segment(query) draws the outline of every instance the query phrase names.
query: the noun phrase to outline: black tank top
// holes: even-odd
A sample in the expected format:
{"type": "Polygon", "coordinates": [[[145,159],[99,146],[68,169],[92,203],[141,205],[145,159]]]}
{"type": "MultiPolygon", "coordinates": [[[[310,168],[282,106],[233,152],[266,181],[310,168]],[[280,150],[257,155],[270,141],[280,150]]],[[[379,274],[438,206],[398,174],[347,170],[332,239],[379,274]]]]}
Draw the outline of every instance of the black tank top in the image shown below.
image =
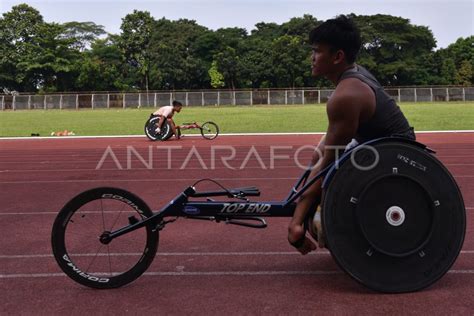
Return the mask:
{"type": "Polygon", "coordinates": [[[415,140],[414,128],[410,126],[406,118],[393,98],[385,92],[383,88],[371,73],[361,66],[356,65],[356,67],[346,70],[340,77],[338,82],[348,78],[356,78],[367,84],[375,92],[376,102],[376,107],[373,116],[367,121],[359,124],[356,137],[355,139],[360,143],[370,140],[383,137],[394,136],[403,137],[415,140]]]}

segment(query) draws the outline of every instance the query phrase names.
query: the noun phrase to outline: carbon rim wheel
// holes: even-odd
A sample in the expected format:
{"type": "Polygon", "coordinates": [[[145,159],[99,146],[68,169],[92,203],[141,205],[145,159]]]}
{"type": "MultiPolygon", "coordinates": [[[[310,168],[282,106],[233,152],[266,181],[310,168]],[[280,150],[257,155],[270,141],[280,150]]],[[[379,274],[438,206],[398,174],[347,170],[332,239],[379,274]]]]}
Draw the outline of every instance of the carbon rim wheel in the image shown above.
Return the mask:
{"type": "Polygon", "coordinates": [[[147,121],[144,128],[145,134],[150,140],[154,141],[159,140],[161,141],[169,139],[172,136],[171,133],[172,132],[169,124],[166,120],[163,122],[162,127],[160,133],[156,133],[157,124],[159,121],[160,116],[151,116],[147,121]]]}
{"type": "Polygon", "coordinates": [[[450,268],[459,254],[463,244],[466,226],[465,209],[461,194],[456,183],[448,171],[435,157],[416,145],[391,141],[385,141],[354,152],[352,158],[342,161],[324,192],[323,211],[323,226],[326,234],[327,244],[335,261],[352,277],[364,285],[376,291],[395,293],[416,291],[425,288],[440,279],[450,268]],[[369,170],[361,170],[369,166],[374,166],[369,170]]]}
{"type": "Polygon", "coordinates": [[[201,135],[206,139],[210,140],[214,139],[218,136],[219,132],[219,129],[216,123],[208,121],[210,122],[205,122],[201,127],[201,135]]]}
{"type": "Polygon", "coordinates": [[[139,219],[152,216],[152,212],[141,199],[129,192],[114,188],[96,188],[79,194],[64,206],[57,216],[52,229],[52,247],[54,256],[61,269],[73,280],[83,285],[94,288],[116,288],[131,282],[144,273],[154,259],[158,244],[159,236],[157,231],[153,231],[153,227],[147,226],[113,239],[110,243],[105,245],[99,241],[99,237],[106,231],[113,231],[130,224],[130,218],[139,219]]]}

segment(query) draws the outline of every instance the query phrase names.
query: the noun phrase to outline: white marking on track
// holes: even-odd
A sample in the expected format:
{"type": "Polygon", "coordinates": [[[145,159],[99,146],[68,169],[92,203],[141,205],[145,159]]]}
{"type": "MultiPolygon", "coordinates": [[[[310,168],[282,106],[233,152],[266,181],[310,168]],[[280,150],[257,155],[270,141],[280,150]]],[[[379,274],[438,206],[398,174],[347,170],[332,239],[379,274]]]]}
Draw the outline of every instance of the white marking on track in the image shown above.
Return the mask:
{"type": "MultiPolygon", "coordinates": [[[[176,179],[94,179],[72,180],[53,180],[21,181],[0,181],[0,184],[28,184],[51,183],[80,183],[113,182],[171,182],[194,181],[198,178],[178,178],[176,179]]],[[[276,178],[272,177],[256,178],[239,178],[213,178],[213,180],[220,181],[255,181],[266,180],[270,181],[281,180],[296,180],[299,178],[293,177],[288,177],[276,178]]],[[[474,175],[453,175],[455,179],[460,178],[474,178],[474,175]]]]}
{"type": "MultiPolygon", "coordinates": [[[[14,140],[55,139],[67,140],[68,139],[85,139],[108,138],[141,138],[146,139],[145,135],[139,134],[141,135],[116,135],[94,136],[70,136],[56,137],[52,136],[42,137],[1,137],[0,140],[14,140]]],[[[219,137],[224,136],[268,136],[291,135],[323,135],[327,133],[321,132],[283,132],[281,133],[231,133],[219,134],[219,137]]],[[[448,133],[473,133],[474,130],[444,130],[442,131],[416,131],[416,134],[435,134],[437,133],[441,134],[448,133]]],[[[201,135],[197,134],[186,134],[186,137],[201,137],[201,135]]]]}
{"type": "MultiPolygon", "coordinates": [[[[299,255],[301,254],[295,251],[293,252],[179,252],[157,253],[156,256],[267,256],[284,255],[282,256],[291,255],[299,255]]],[[[42,254],[30,255],[24,254],[26,255],[0,255],[0,259],[24,259],[45,258],[49,258],[54,256],[51,254],[42,254]]],[[[111,253],[110,256],[137,256],[141,255],[141,253],[111,253]]],[[[82,254],[70,255],[73,257],[84,257],[95,256],[97,254],[89,253],[87,254],[82,254]]],[[[327,251],[312,252],[308,255],[328,255],[331,254],[327,251]]],[[[109,256],[105,252],[97,255],[98,256],[109,256]]]]}
{"type": "MultiPolygon", "coordinates": [[[[116,168],[104,168],[96,169],[92,168],[88,169],[46,169],[42,170],[34,169],[21,169],[23,170],[14,169],[0,170],[0,172],[17,173],[40,173],[47,172],[45,173],[58,172],[71,172],[75,173],[80,172],[104,172],[115,171],[123,173],[125,171],[133,172],[138,171],[168,170],[174,172],[178,171],[180,170],[169,168],[164,167],[142,168],[137,168],[133,167],[135,168],[121,170],[116,168]]],[[[275,166],[270,170],[281,169],[288,169],[286,168],[295,169],[299,167],[295,164],[293,165],[287,165],[275,166]]],[[[444,164],[444,166],[474,166],[474,162],[473,164],[444,164]]],[[[186,167],[186,169],[182,169],[183,171],[190,170],[205,170],[201,167],[186,167]]],[[[224,167],[215,167],[208,170],[227,170],[230,168],[224,167]]],[[[254,166],[247,167],[246,165],[245,170],[250,169],[262,169],[262,166],[254,166]]]]}
{"type": "MultiPolygon", "coordinates": [[[[184,179],[181,178],[177,179],[100,179],[102,180],[96,179],[72,180],[49,180],[27,181],[1,181],[0,184],[21,184],[44,183],[79,183],[102,182],[169,182],[196,181],[198,178],[190,178],[184,179]]],[[[280,178],[266,177],[264,178],[213,178],[213,180],[220,181],[243,181],[247,180],[251,181],[266,180],[295,180],[299,179],[295,177],[287,178],[280,178]]]]}
{"type": "MultiPolygon", "coordinates": [[[[58,211],[45,211],[41,212],[8,212],[0,213],[0,216],[14,216],[33,215],[56,215],[60,212],[58,211]]],[[[80,212],[82,213],[95,214],[100,213],[102,212],[88,211],[83,211],[85,212],[80,212]]],[[[111,211],[104,211],[104,213],[108,213],[112,214],[117,212],[111,211]]],[[[465,207],[466,210],[470,210],[474,209],[474,207],[465,207]]]]}
{"type": "MultiPolygon", "coordinates": [[[[330,275],[343,274],[343,272],[338,270],[317,270],[313,271],[216,271],[198,272],[200,271],[192,272],[165,272],[167,271],[159,272],[145,272],[143,276],[260,276],[291,275],[330,275]]],[[[0,274],[0,279],[32,278],[67,277],[64,273],[24,273],[20,274],[0,274]]],[[[449,270],[448,274],[474,274],[474,270],[449,270]]],[[[116,272],[112,272],[112,274],[117,274],[116,272]]],[[[99,273],[95,275],[100,275],[103,273],[99,273]]]]}
{"type": "MultiPolygon", "coordinates": [[[[300,255],[300,253],[295,251],[288,252],[172,252],[162,253],[158,252],[155,256],[163,256],[167,257],[178,256],[293,256],[300,255]]],[[[36,254],[30,255],[27,254],[23,255],[0,255],[0,259],[24,259],[47,258],[51,258],[54,256],[51,254],[36,254]]],[[[109,255],[105,253],[97,254],[90,253],[86,254],[76,254],[70,256],[80,257],[107,256],[109,255]]],[[[125,256],[138,256],[142,253],[111,253],[110,256],[114,257],[125,256]]],[[[323,255],[323,256],[330,255],[330,251],[323,250],[321,251],[313,252],[309,254],[310,256],[323,255]]],[[[463,250],[459,253],[464,254],[474,254],[474,250],[463,250]]]]}

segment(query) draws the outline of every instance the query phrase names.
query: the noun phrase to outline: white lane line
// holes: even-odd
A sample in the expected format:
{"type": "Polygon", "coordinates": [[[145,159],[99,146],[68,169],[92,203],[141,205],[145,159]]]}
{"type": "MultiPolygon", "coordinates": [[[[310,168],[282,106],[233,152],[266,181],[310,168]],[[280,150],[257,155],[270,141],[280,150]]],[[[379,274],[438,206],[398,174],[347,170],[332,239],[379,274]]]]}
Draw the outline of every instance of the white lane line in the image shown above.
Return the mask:
{"type": "MultiPolygon", "coordinates": [[[[342,271],[330,270],[319,270],[314,271],[230,271],[186,272],[176,272],[172,271],[168,272],[145,272],[143,276],[254,276],[289,275],[327,275],[342,274],[342,271]]],[[[0,279],[31,278],[65,277],[65,273],[24,273],[20,274],[0,274],[0,279]]],[[[90,273],[94,275],[108,275],[103,273],[90,273]]],[[[111,274],[119,274],[114,272],[111,274]]]]}
{"type": "MultiPolygon", "coordinates": [[[[30,137],[26,136],[20,137],[0,137],[0,141],[3,140],[61,140],[88,139],[102,139],[125,138],[137,138],[147,140],[146,136],[143,134],[139,134],[135,135],[113,135],[91,136],[50,136],[30,137]]],[[[310,135],[325,135],[325,132],[282,132],[280,133],[227,133],[219,134],[219,137],[224,136],[287,136],[310,135]]],[[[194,137],[198,138],[203,137],[199,134],[185,134],[186,138],[190,137],[194,137]]],[[[459,131],[452,131],[450,132],[463,133],[469,133],[474,131],[466,130],[461,130],[459,131]]]]}
{"type": "MultiPolygon", "coordinates": [[[[77,136],[57,137],[53,136],[39,137],[0,137],[0,141],[3,140],[17,140],[50,139],[60,139],[64,140],[69,139],[84,139],[107,138],[141,138],[146,139],[144,135],[141,134],[137,135],[118,135],[96,136],[77,136]]],[[[275,132],[276,133],[231,133],[219,134],[219,136],[270,136],[303,135],[323,135],[327,133],[323,132],[283,132],[279,133],[275,132]]],[[[438,134],[451,133],[473,133],[474,130],[442,130],[440,131],[416,131],[416,134],[433,134],[440,133],[438,134]]],[[[202,137],[198,134],[186,134],[186,137],[192,136],[195,137],[202,137]]]]}
{"type": "Polygon", "coordinates": [[[48,277],[61,277],[66,275],[63,273],[35,273],[33,274],[0,274],[0,279],[13,278],[29,278],[48,277]]]}
{"type": "MultiPolygon", "coordinates": [[[[156,256],[162,256],[167,257],[178,256],[296,256],[301,254],[295,251],[290,252],[179,252],[157,253],[156,256]]],[[[47,258],[51,258],[54,256],[51,254],[38,254],[34,255],[0,255],[0,259],[26,259],[47,258]]],[[[138,256],[142,253],[111,253],[110,257],[131,256],[138,256]]],[[[95,254],[89,253],[91,254],[70,255],[76,257],[109,256],[109,254],[103,253],[99,254],[95,254]]],[[[310,256],[330,255],[330,252],[325,250],[309,253],[310,256]]],[[[459,253],[464,254],[474,254],[474,250],[463,250],[459,253]]]]}
{"type": "MultiPolygon", "coordinates": [[[[56,215],[60,212],[58,211],[46,211],[42,212],[8,212],[0,213],[0,216],[14,216],[33,215],[56,215]]],[[[93,214],[97,214],[102,212],[96,211],[86,211],[81,213],[93,214]]],[[[104,213],[108,213],[112,214],[117,212],[111,211],[104,211],[104,213]]],[[[474,209],[474,207],[465,207],[466,210],[469,210],[474,209]]]]}
{"type": "MultiPolygon", "coordinates": [[[[84,165],[96,166],[101,160],[103,155],[99,155],[69,158],[56,155],[49,157],[31,157],[28,159],[22,159],[0,158],[0,165],[4,168],[13,165],[21,165],[25,166],[32,165],[42,166],[51,165],[57,166],[84,165]]],[[[180,162],[190,158],[189,153],[183,155],[171,154],[169,158],[163,157],[163,155],[155,156],[144,153],[140,155],[131,156],[127,154],[116,153],[115,156],[109,155],[103,160],[102,164],[116,165],[118,163],[126,165],[127,162],[143,166],[158,164],[166,165],[169,161],[174,160],[180,162]]],[[[234,163],[242,163],[249,159],[249,154],[235,155],[228,159],[224,159],[229,157],[218,153],[214,154],[201,151],[194,155],[201,160],[210,163],[213,159],[219,163],[225,160],[234,163]]],[[[446,165],[451,166],[473,166],[473,154],[458,154],[456,155],[436,155],[435,157],[446,165]]],[[[295,154],[296,151],[284,152],[279,151],[277,155],[282,155],[283,158],[278,158],[277,161],[285,161],[294,162],[296,158],[301,161],[310,160],[312,156],[312,152],[307,152],[295,154]]],[[[254,156],[263,161],[272,161],[273,156],[269,155],[265,152],[257,152],[254,156]]]]}
{"type": "MultiPolygon", "coordinates": [[[[75,156],[54,155],[48,156],[39,156],[31,155],[26,159],[19,159],[15,156],[16,159],[10,159],[13,157],[0,157],[0,164],[12,164],[16,163],[21,164],[43,164],[52,163],[56,164],[95,163],[101,159],[104,153],[99,154],[75,156]]],[[[447,158],[471,158],[474,156],[467,154],[458,154],[452,155],[438,154],[434,156],[440,160],[447,158]]],[[[188,150],[181,155],[179,152],[172,152],[172,158],[174,159],[183,160],[189,156],[190,148],[184,148],[183,151],[188,150]]],[[[141,157],[148,161],[152,160],[154,162],[168,161],[167,158],[153,156],[149,159],[148,153],[142,153],[141,157]]],[[[212,156],[212,151],[210,154],[210,149],[206,148],[200,151],[197,151],[199,155],[203,160],[209,160],[212,156]]],[[[237,152],[231,161],[243,161],[248,155],[247,151],[241,155],[237,152]]],[[[258,156],[264,160],[272,158],[266,153],[270,150],[257,150],[258,156]]],[[[120,161],[128,158],[128,154],[125,152],[114,152],[115,157],[120,161]]],[[[300,153],[298,157],[302,159],[311,158],[313,153],[309,151],[300,153]]],[[[278,151],[278,155],[291,155],[296,152],[297,148],[292,151],[278,151]]],[[[113,158],[109,158],[110,154],[105,161],[104,159],[104,163],[114,163],[113,158]]],[[[135,155],[130,158],[134,162],[139,162],[139,158],[135,155]]],[[[217,153],[214,155],[218,160],[221,156],[226,157],[217,153]]],[[[462,149],[463,152],[471,149],[462,149]]],[[[157,156],[162,153],[156,153],[157,156]]],[[[290,156],[289,160],[294,157],[290,156]]],[[[248,150],[246,148],[242,150],[248,150]]]]}
{"type": "MultiPolygon", "coordinates": [[[[54,180],[22,181],[0,181],[0,184],[28,184],[51,183],[77,183],[110,182],[173,182],[194,181],[198,180],[199,177],[195,178],[179,179],[94,179],[72,180],[54,180]]],[[[257,181],[266,180],[270,181],[281,180],[299,180],[295,177],[284,178],[286,177],[278,178],[267,177],[261,178],[239,178],[213,178],[213,180],[220,181],[257,181]]],[[[462,178],[474,178],[474,175],[453,175],[455,179],[462,178]]]]}
{"type": "MultiPolygon", "coordinates": [[[[314,271],[220,271],[198,272],[147,272],[143,275],[158,276],[206,276],[210,275],[215,276],[236,275],[238,276],[269,275],[326,275],[343,274],[343,271],[335,270],[318,270],[314,271]]],[[[449,270],[448,273],[463,274],[474,274],[474,270],[449,270]]]]}
{"type": "MultiPolygon", "coordinates": [[[[12,212],[0,213],[0,216],[14,216],[31,215],[56,215],[59,213],[59,209],[57,212],[12,212]]],[[[97,212],[92,212],[95,213],[99,213],[97,212]]],[[[107,210],[106,212],[108,212],[107,210]]]]}
{"type": "MultiPolygon", "coordinates": [[[[0,216],[14,216],[33,215],[56,215],[60,212],[58,211],[46,211],[42,212],[8,212],[0,213],[0,216]]],[[[93,214],[97,214],[102,212],[94,211],[83,211],[85,212],[80,212],[82,213],[93,214]]],[[[111,211],[104,211],[104,213],[108,213],[112,214],[117,212],[111,211]]],[[[466,210],[469,210],[474,209],[474,207],[465,207],[466,210]]]]}
{"type": "MultiPolygon", "coordinates": [[[[129,169],[107,168],[103,168],[97,169],[93,168],[85,169],[45,169],[41,170],[35,169],[24,169],[20,170],[16,169],[10,169],[0,170],[0,172],[13,173],[40,173],[45,172],[49,173],[54,172],[99,172],[101,171],[106,172],[113,171],[122,172],[127,171],[131,172],[138,171],[142,171],[167,170],[175,172],[181,170],[177,168],[158,167],[148,168],[138,168],[134,167],[129,169]]],[[[260,166],[247,166],[242,170],[253,169],[271,170],[280,169],[285,169],[289,168],[294,169],[301,168],[296,164],[294,165],[282,165],[280,166],[276,165],[270,169],[269,167],[265,169],[260,166]]],[[[200,167],[186,167],[186,169],[180,169],[184,171],[189,170],[231,170],[227,167],[215,167],[207,169],[200,167]]],[[[474,166],[474,163],[470,164],[445,164],[443,165],[449,167],[452,166],[474,166]]],[[[234,167],[237,169],[238,167],[234,167]]]]}
{"type": "MultiPolygon", "coordinates": [[[[103,171],[107,172],[111,171],[124,172],[147,171],[164,170],[168,170],[172,172],[192,170],[204,170],[208,171],[217,170],[230,170],[234,171],[237,170],[258,169],[267,170],[265,171],[280,169],[294,169],[296,170],[301,169],[302,171],[306,170],[301,168],[296,164],[294,165],[280,165],[282,166],[275,165],[270,170],[270,167],[262,168],[262,166],[247,166],[243,169],[239,169],[239,166],[234,166],[235,170],[233,170],[227,167],[216,167],[205,169],[202,167],[186,167],[185,169],[175,168],[160,167],[146,168],[126,168],[122,169],[114,168],[103,168],[97,169],[93,168],[87,169],[45,169],[41,170],[35,169],[28,169],[16,170],[12,169],[0,170],[0,172],[13,173],[35,173],[48,172],[46,173],[55,172],[98,172],[103,171]]],[[[474,164],[468,164],[473,166],[474,164]]]]}
{"type": "Polygon", "coordinates": [[[419,134],[426,134],[441,133],[439,134],[448,133],[474,133],[474,130],[446,130],[442,131],[417,131],[414,133],[419,134]]]}
{"type": "MultiPolygon", "coordinates": [[[[40,157],[29,160],[9,160],[0,158],[0,165],[2,169],[6,169],[10,166],[20,165],[24,166],[33,165],[39,166],[48,165],[60,166],[81,165],[92,165],[95,167],[102,158],[97,156],[95,160],[91,160],[88,156],[81,159],[70,159],[66,157],[55,156],[51,158],[45,157],[40,157]]],[[[436,158],[442,161],[449,159],[463,159],[462,163],[460,162],[447,163],[444,165],[453,166],[471,166],[473,165],[472,161],[473,155],[437,155],[436,158]]],[[[120,155],[116,154],[117,161],[122,164],[126,165],[129,160],[132,164],[145,165],[145,164],[135,157],[129,158],[125,155],[120,155]]],[[[167,164],[170,160],[166,158],[154,158],[150,159],[145,154],[140,157],[148,164],[167,164]]],[[[301,161],[311,160],[311,154],[294,156],[293,152],[287,153],[279,153],[277,154],[286,155],[288,161],[294,161],[296,158],[301,161]]],[[[248,155],[246,156],[237,156],[232,158],[231,163],[240,165],[244,162],[248,155]]],[[[173,155],[172,158],[176,161],[184,161],[188,156],[173,155]]],[[[257,154],[261,161],[271,161],[271,156],[257,154]]],[[[104,160],[103,164],[115,165],[118,163],[111,158],[104,160]]],[[[212,157],[199,153],[200,157],[205,162],[210,162],[212,157]]],[[[215,159],[219,164],[225,156],[220,156],[216,155],[215,159]]],[[[277,159],[281,161],[285,159],[277,159]]]]}
{"type": "MultiPolygon", "coordinates": [[[[73,180],[50,180],[28,181],[1,181],[0,184],[23,184],[46,183],[79,183],[102,182],[169,182],[196,181],[199,177],[194,178],[181,179],[101,179],[103,180],[95,179],[73,180]]],[[[253,181],[266,180],[270,181],[279,180],[299,180],[295,177],[289,178],[274,178],[270,177],[260,178],[239,178],[213,178],[213,180],[220,181],[247,181],[245,180],[253,181]]],[[[474,176],[463,176],[466,177],[474,177],[474,176]]]]}
{"type": "Polygon", "coordinates": [[[147,272],[143,275],[156,276],[228,276],[226,275],[234,276],[238,276],[275,275],[327,275],[342,274],[342,271],[332,270],[318,270],[314,271],[219,271],[197,272],[147,272]]]}
{"type": "MultiPolygon", "coordinates": [[[[313,271],[228,271],[186,272],[176,272],[172,271],[168,272],[145,272],[143,276],[260,276],[291,275],[330,275],[343,274],[343,271],[335,270],[317,270],[313,271]]],[[[21,274],[0,274],[0,279],[32,278],[64,277],[67,276],[63,273],[23,273],[21,274]]],[[[474,274],[474,270],[449,270],[448,273],[453,274],[474,274]]],[[[102,273],[98,273],[97,275],[102,275],[102,273]]],[[[111,274],[116,274],[115,272],[111,274]]]]}
{"type": "MultiPolygon", "coordinates": [[[[279,255],[284,256],[289,255],[291,256],[296,255],[300,255],[300,253],[295,251],[293,252],[179,252],[157,253],[156,256],[277,256],[279,255]]],[[[45,258],[49,258],[54,256],[51,254],[38,254],[34,255],[0,255],[0,259],[26,259],[45,258]]],[[[143,253],[111,253],[110,256],[114,257],[127,256],[139,256],[143,253]]],[[[91,253],[89,254],[82,254],[70,255],[74,257],[109,256],[105,253],[95,254],[91,253]]],[[[317,252],[313,252],[307,255],[330,255],[329,251],[319,251],[317,252]]]]}

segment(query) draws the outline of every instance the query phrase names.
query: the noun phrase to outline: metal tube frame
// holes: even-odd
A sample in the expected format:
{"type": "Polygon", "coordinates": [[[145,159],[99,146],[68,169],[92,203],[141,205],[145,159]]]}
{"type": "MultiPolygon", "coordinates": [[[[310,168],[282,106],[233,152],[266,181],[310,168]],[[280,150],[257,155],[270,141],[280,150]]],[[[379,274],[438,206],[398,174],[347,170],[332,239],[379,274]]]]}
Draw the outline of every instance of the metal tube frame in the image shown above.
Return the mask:
{"type": "MultiPolygon", "coordinates": [[[[154,211],[152,216],[116,230],[107,234],[107,243],[115,238],[145,226],[150,225],[157,227],[164,226],[164,217],[184,217],[192,219],[203,219],[228,222],[236,219],[245,220],[257,220],[256,216],[261,217],[292,217],[296,206],[295,200],[313,184],[319,179],[326,175],[334,164],[332,164],[308,180],[311,170],[309,167],[301,176],[291,190],[287,197],[284,201],[279,201],[263,202],[259,201],[253,202],[247,199],[247,196],[257,196],[261,193],[255,188],[247,188],[218,191],[201,192],[197,192],[194,187],[190,186],[177,196],[167,205],[158,211],[154,211]],[[212,196],[224,196],[240,200],[213,201],[209,199],[212,196]],[[208,202],[196,201],[189,201],[189,198],[198,198],[207,196],[208,202]]],[[[263,220],[264,226],[244,225],[259,228],[267,227],[263,220]]]]}

